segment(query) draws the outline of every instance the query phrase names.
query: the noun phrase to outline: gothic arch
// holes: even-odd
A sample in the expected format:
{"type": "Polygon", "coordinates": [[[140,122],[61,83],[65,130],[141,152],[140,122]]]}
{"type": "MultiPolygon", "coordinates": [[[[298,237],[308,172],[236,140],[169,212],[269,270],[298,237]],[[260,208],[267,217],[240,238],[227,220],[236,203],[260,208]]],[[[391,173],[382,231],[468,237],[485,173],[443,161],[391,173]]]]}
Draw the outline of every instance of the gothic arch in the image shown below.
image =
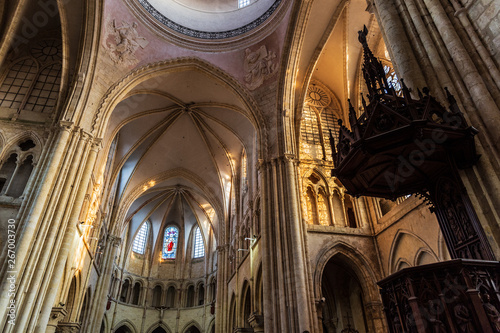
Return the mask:
{"type": "MultiPolygon", "coordinates": [[[[303,34],[310,24],[309,15],[314,2],[300,3],[296,3],[293,8],[295,15],[291,22],[287,36],[283,53],[287,55],[283,63],[293,65],[283,65],[280,72],[279,86],[283,88],[278,91],[278,109],[289,110],[290,115],[291,126],[284,126],[285,136],[287,131],[294,131],[288,135],[295,138],[293,144],[297,146],[299,137],[302,108],[309,83],[313,74],[313,70],[345,6],[349,0],[341,0],[329,21],[328,25],[319,40],[318,44],[311,46],[314,50],[306,68],[301,69],[299,68],[303,39],[293,37],[299,32],[303,34]],[[299,78],[299,70],[301,73],[301,80],[297,82],[299,78]]],[[[281,115],[277,115],[280,122],[281,115]]],[[[286,147],[287,151],[293,147],[286,147]]]]}
{"type": "MultiPolygon", "coordinates": [[[[414,259],[414,266],[417,266],[426,263],[422,262],[422,261],[424,257],[428,259],[424,260],[426,261],[432,260],[432,262],[438,262],[439,260],[437,256],[432,252],[428,251],[430,250],[426,248],[420,248],[417,252],[414,259]]],[[[430,262],[425,262],[428,263],[432,263],[430,262]]]]}
{"type": "Polygon", "coordinates": [[[403,258],[399,258],[395,264],[394,267],[394,272],[400,271],[400,270],[408,267],[412,267],[413,265],[408,262],[407,260],[403,258]]]}
{"type": "Polygon", "coordinates": [[[127,97],[132,89],[140,83],[155,77],[159,77],[164,74],[175,71],[179,71],[196,70],[223,84],[227,88],[241,100],[250,114],[247,115],[255,127],[258,135],[261,149],[266,149],[266,137],[265,133],[266,125],[262,113],[255,100],[246,88],[241,85],[237,80],[219,68],[203,60],[193,57],[188,58],[179,58],[146,65],[128,74],[110,88],[102,99],[92,121],[92,132],[98,137],[102,137],[110,116],[118,103],[127,97]]]}
{"type": "Polygon", "coordinates": [[[195,327],[201,332],[202,331],[201,326],[194,320],[192,320],[186,324],[180,332],[184,332],[183,333],[187,332],[188,329],[194,326],[195,327]]]}
{"type": "Polygon", "coordinates": [[[113,332],[115,332],[120,328],[126,327],[126,328],[130,330],[131,333],[135,333],[139,331],[137,329],[135,326],[130,320],[125,319],[116,324],[114,328],[113,327],[113,332]]]}
{"type": "MultiPolygon", "coordinates": [[[[429,245],[420,237],[412,232],[408,230],[403,229],[399,229],[396,233],[393,239],[390,250],[388,263],[387,272],[390,274],[394,273],[396,270],[399,258],[396,258],[397,253],[396,253],[399,248],[398,246],[405,235],[409,237],[414,239],[421,244],[418,251],[425,249],[428,252],[435,258],[439,258],[438,257],[429,245]]],[[[406,261],[409,263],[410,258],[406,258],[406,261]]],[[[416,256],[412,256],[412,258],[416,258],[416,256]]]]}
{"type": "Polygon", "coordinates": [[[150,326],[150,328],[145,332],[150,333],[152,333],[155,329],[160,328],[164,329],[167,333],[171,333],[172,332],[168,326],[167,325],[167,324],[162,321],[160,321],[150,326]]]}
{"type": "Polygon", "coordinates": [[[318,258],[316,262],[316,267],[313,278],[315,298],[320,299],[321,291],[322,274],[327,263],[334,257],[339,260],[353,271],[356,275],[366,296],[368,301],[376,302],[380,302],[380,298],[378,292],[378,287],[375,282],[382,278],[379,272],[373,269],[369,261],[358,251],[349,244],[342,242],[336,242],[329,248],[322,251],[318,254],[318,258]]]}
{"type": "Polygon", "coordinates": [[[29,140],[33,140],[35,147],[30,149],[30,153],[34,153],[34,162],[36,163],[40,157],[41,153],[43,149],[43,141],[38,134],[32,131],[25,131],[27,132],[20,133],[9,139],[5,139],[4,135],[0,131],[0,161],[7,156],[12,152],[17,151],[16,147],[23,142],[29,140]]]}

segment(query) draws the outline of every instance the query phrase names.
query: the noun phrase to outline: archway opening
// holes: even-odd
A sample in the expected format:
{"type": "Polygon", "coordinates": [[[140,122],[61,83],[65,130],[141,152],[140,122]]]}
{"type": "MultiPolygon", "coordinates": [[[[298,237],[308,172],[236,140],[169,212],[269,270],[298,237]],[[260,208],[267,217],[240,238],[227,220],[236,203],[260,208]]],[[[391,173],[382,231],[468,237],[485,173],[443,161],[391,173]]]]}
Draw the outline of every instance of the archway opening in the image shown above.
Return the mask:
{"type": "Polygon", "coordinates": [[[324,333],[339,333],[344,330],[350,328],[356,329],[360,333],[366,333],[368,331],[363,298],[363,290],[355,273],[346,265],[341,261],[334,257],[328,261],[324,269],[322,277],[322,296],[324,301],[322,311],[322,324],[324,333]]]}
{"type": "Polygon", "coordinates": [[[118,328],[118,329],[113,332],[117,333],[132,333],[132,331],[126,326],[124,325],[118,328]]]}

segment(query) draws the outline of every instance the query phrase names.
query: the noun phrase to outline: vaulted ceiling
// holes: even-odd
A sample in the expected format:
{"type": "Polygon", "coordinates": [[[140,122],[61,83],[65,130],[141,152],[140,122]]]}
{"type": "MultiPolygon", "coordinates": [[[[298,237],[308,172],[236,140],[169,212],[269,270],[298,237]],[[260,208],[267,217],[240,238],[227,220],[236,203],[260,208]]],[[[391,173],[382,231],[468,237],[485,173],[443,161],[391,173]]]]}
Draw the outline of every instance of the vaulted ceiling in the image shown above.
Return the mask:
{"type": "MultiPolygon", "coordinates": [[[[128,217],[134,209],[155,197],[157,201],[165,200],[174,193],[182,193],[183,200],[191,207],[198,207],[198,214],[210,216],[216,230],[218,221],[224,220],[228,205],[232,181],[240,164],[242,155],[249,155],[249,163],[252,163],[252,155],[247,153],[254,151],[257,141],[255,125],[250,114],[242,101],[221,82],[194,69],[180,72],[172,72],[146,81],[136,86],[122,102],[117,105],[108,124],[105,141],[109,145],[115,137],[116,154],[109,172],[110,183],[117,183],[116,205],[128,208],[128,217]]],[[[134,223],[133,228],[138,228],[140,224],[134,223]]]]}

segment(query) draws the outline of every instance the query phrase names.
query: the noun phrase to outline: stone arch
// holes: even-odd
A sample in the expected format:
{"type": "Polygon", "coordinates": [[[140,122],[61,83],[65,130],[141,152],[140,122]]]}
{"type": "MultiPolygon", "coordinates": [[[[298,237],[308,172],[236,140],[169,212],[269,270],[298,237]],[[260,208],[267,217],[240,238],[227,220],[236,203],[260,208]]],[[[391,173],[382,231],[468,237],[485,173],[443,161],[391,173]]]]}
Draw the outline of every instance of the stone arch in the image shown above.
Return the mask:
{"type": "Polygon", "coordinates": [[[205,304],[205,299],[206,289],[207,289],[203,280],[196,282],[196,286],[195,291],[196,289],[195,295],[196,293],[195,302],[195,306],[197,306],[205,304]]]}
{"type": "Polygon", "coordinates": [[[116,324],[113,330],[113,332],[118,332],[119,329],[123,329],[123,333],[134,333],[138,332],[137,328],[135,326],[130,320],[126,319],[125,319],[116,324]]]}
{"type": "Polygon", "coordinates": [[[141,279],[138,279],[133,282],[131,298],[130,303],[134,305],[141,305],[141,298],[142,294],[143,282],[141,279]]]}
{"type": "Polygon", "coordinates": [[[244,280],[241,292],[240,307],[239,316],[241,320],[240,326],[246,328],[251,328],[248,320],[252,312],[252,289],[248,280],[244,280]]]}
{"type": "MultiPolygon", "coordinates": [[[[362,315],[365,319],[368,331],[376,331],[376,327],[381,327],[383,324],[381,319],[383,315],[382,309],[382,305],[378,291],[379,289],[375,282],[382,277],[371,266],[368,260],[358,251],[346,243],[342,242],[338,242],[319,254],[314,275],[314,291],[316,301],[321,305],[323,276],[325,269],[330,262],[342,267],[346,269],[346,273],[350,273],[355,276],[361,292],[359,299],[363,311],[362,315]]],[[[320,306],[316,311],[322,311],[320,306]]]]}
{"type": "Polygon", "coordinates": [[[394,267],[395,267],[394,272],[396,272],[401,270],[405,268],[406,268],[414,266],[410,264],[407,260],[403,258],[399,258],[395,264],[394,267]]]}
{"type": "Polygon", "coordinates": [[[175,308],[177,304],[177,298],[178,290],[174,284],[169,284],[166,289],[166,306],[170,308],[175,308]]]}
{"type": "MultiPolygon", "coordinates": [[[[403,229],[399,229],[396,233],[390,248],[389,257],[387,271],[390,275],[396,271],[398,260],[402,254],[399,253],[400,245],[403,241],[404,238],[417,244],[413,247],[415,252],[424,249],[435,258],[438,258],[430,246],[420,237],[412,232],[408,230],[403,229]]],[[[405,261],[411,266],[410,262],[414,262],[413,258],[416,258],[416,254],[412,253],[408,253],[408,257],[405,257],[405,261]]],[[[408,246],[406,243],[405,249],[412,250],[412,246],[408,246]]]]}
{"type": "Polygon", "coordinates": [[[121,283],[119,295],[119,300],[124,303],[127,303],[129,299],[130,289],[131,287],[132,289],[132,279],[131,277],[127,277],[121,281],[124,281],[121,283]]]}
{"type": "Polygon", "coordinates": [[[203,60],[193,57],[187,58],[179,58],[146,65],[131,72],[110,88],[103,97],[95,114],[92,123],[92,132],[98,137],[102,137],[104,133],[109,118],[117,104],[125,98],[133,88],[140,83],[152,78],[174,71],[193,70],[199,71],[208,76],[218,81],[222,84],[238,97],[246,107],[247,111],[250,112],[249,118],[254,125],[256,129],[260,146],[262,150],[261,155],[266,149],[266,124],[262,113],[257,103],[248,90],[235,79],[231,76],[219,68],[203,60]]]}
{"type": "Polygon", "coordinates": [[[375,302],[380,302],[380,297],[378,293],[378,288],[375,282],[382,278],[379,272],[373,269],[369,260],[367,260],[363,254],[349,244],[342,242],[336,242],[330,247],[325,249],[319,253],[316,262],[316,267],[313,278],[315,298],[318,299],[321,294],[321,284],[322,274],[327,263],[334,257],[342,260],[357,276],[363,290],[366,294],[367,300],[375,302]]]}
{"type": "Polygon", "coordinates": [[[80,292],[80,279],[78,275],[73,275],[70,281],[67,293],[65,300],[65,305],[67,313],[66,317],[65,317],[64,321],[68,322],[76,317],[77,310],[79,301],[78,296],[80,292]]]}
{"type": "Polygon", "coordinates": [[[185,307],[187,308],[195,306],[195,293],[196,289],[194,284],[190,282],[191,283],[188,283],[186,287],[185,300],[185,307]]]}
{"type": "Polygon", "coordinates": [[[181,332],[186,333],[188,333],[190,328],[194,327],[201,332],[202,331],[201,327],[195,320],[191,320],[191,321],[187,323],[181,331],[181,332]]]}
{"type": "Polygon", "coordinates": [[[172,332],[168,326],[167,324],[162,321],[160,321],[150,326],[150,328],[146,330],[147,333],[151,333],[155,330],[159,328],[161,328],[167,332],[167,333],[171,333],[172,332]]]}
{"type": "Polygon", "coordinates": [[[164,287],[163,289],[163,284],[157,282],[152,289],[152,293],[151,306],[154,307],[158,307],[162,305],[163,305],[162,299],[163,293],[164,287]]]}
{"type": "MultiPolygon", "coordinates": [[[[278,86],[283,88],[278,91],[278,109],[285,110],[290,110],[291,126],[290,128],[286,126],[282,130],[291,137],[296,139],[293,144],[297,145],[299,138],[302,107],[304,103],[306,92],[316,64],[348,0],[341,0],[333,14],[326,29],[322,34],[317,45],[311,46],[315,50],[311,50],[312,55],[306,68],[301,73],[300,81],[298,76],[303,39],[294,36],[297,30],[304,31],[308,26],[310,10],[314,3],[299,3],[295,4],[293,9],[297,14],[296,18],[293,22],[294,28],[290,27],[289,32],[286,38],[285,48],[282,53],[288,55],[284,62],[286,64],[293,64],[290,66],[282,66],[280,73],[278,86]],[[286,133],[289,129],[294,133],[286,133]]],[[[281,124],[281,115],[277,115],[278,119],[281,124]]],[[[292,149],[292,147],[286,147],[286,149],[292,149]]]]}
{"type": "Polygon", "coordinates": [[[424,248],[420,248],[417,252],[414,259],[414,266],[422,265],[437,262],[439,261],[438,257],[433,253],[431,253],[428,249],[424,248]]]}
{"type": "MultiPolygon", "coordinates": [[[[18,145],[25,141],[30,140],[34,141],[35,147],[26,152],[34,154],[34,161],[37,162],[40,157],[41,153],[43,149],[43,141],[38,134],[32,131],[25,131],[27,132],[20,133],[9,139],[5,139],[0,132],[0,149],[3,141],[3,148],[0,152],[0,161],[12,152],[17,152],[24,156],[18,147],[18,145]]],[[[26,157],[22,156],[23,160],[26,157]]]]}

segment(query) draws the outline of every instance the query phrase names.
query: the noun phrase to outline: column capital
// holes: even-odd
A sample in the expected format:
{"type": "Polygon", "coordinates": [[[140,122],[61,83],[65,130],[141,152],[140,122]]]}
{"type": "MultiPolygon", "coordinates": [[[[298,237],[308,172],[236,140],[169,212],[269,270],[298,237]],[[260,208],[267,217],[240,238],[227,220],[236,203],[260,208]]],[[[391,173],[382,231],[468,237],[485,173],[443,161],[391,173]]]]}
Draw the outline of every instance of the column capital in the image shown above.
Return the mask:
{"type": "Polygon", "coordinates": [[[58,326],[59,321],[61,321],[67,314],[67,312],[65,308],[63,307],[53,307],[51,311],[50,317],[49,319],[48,326],[50,326],[54,327],[58,326]]]}
{"type": "Polygon", "coordinates": [[[113,235],[108,235],[107,238],[108,242],[112,243],[112,246],[117,247],[121,244],[121,238],[113,235]]]}

